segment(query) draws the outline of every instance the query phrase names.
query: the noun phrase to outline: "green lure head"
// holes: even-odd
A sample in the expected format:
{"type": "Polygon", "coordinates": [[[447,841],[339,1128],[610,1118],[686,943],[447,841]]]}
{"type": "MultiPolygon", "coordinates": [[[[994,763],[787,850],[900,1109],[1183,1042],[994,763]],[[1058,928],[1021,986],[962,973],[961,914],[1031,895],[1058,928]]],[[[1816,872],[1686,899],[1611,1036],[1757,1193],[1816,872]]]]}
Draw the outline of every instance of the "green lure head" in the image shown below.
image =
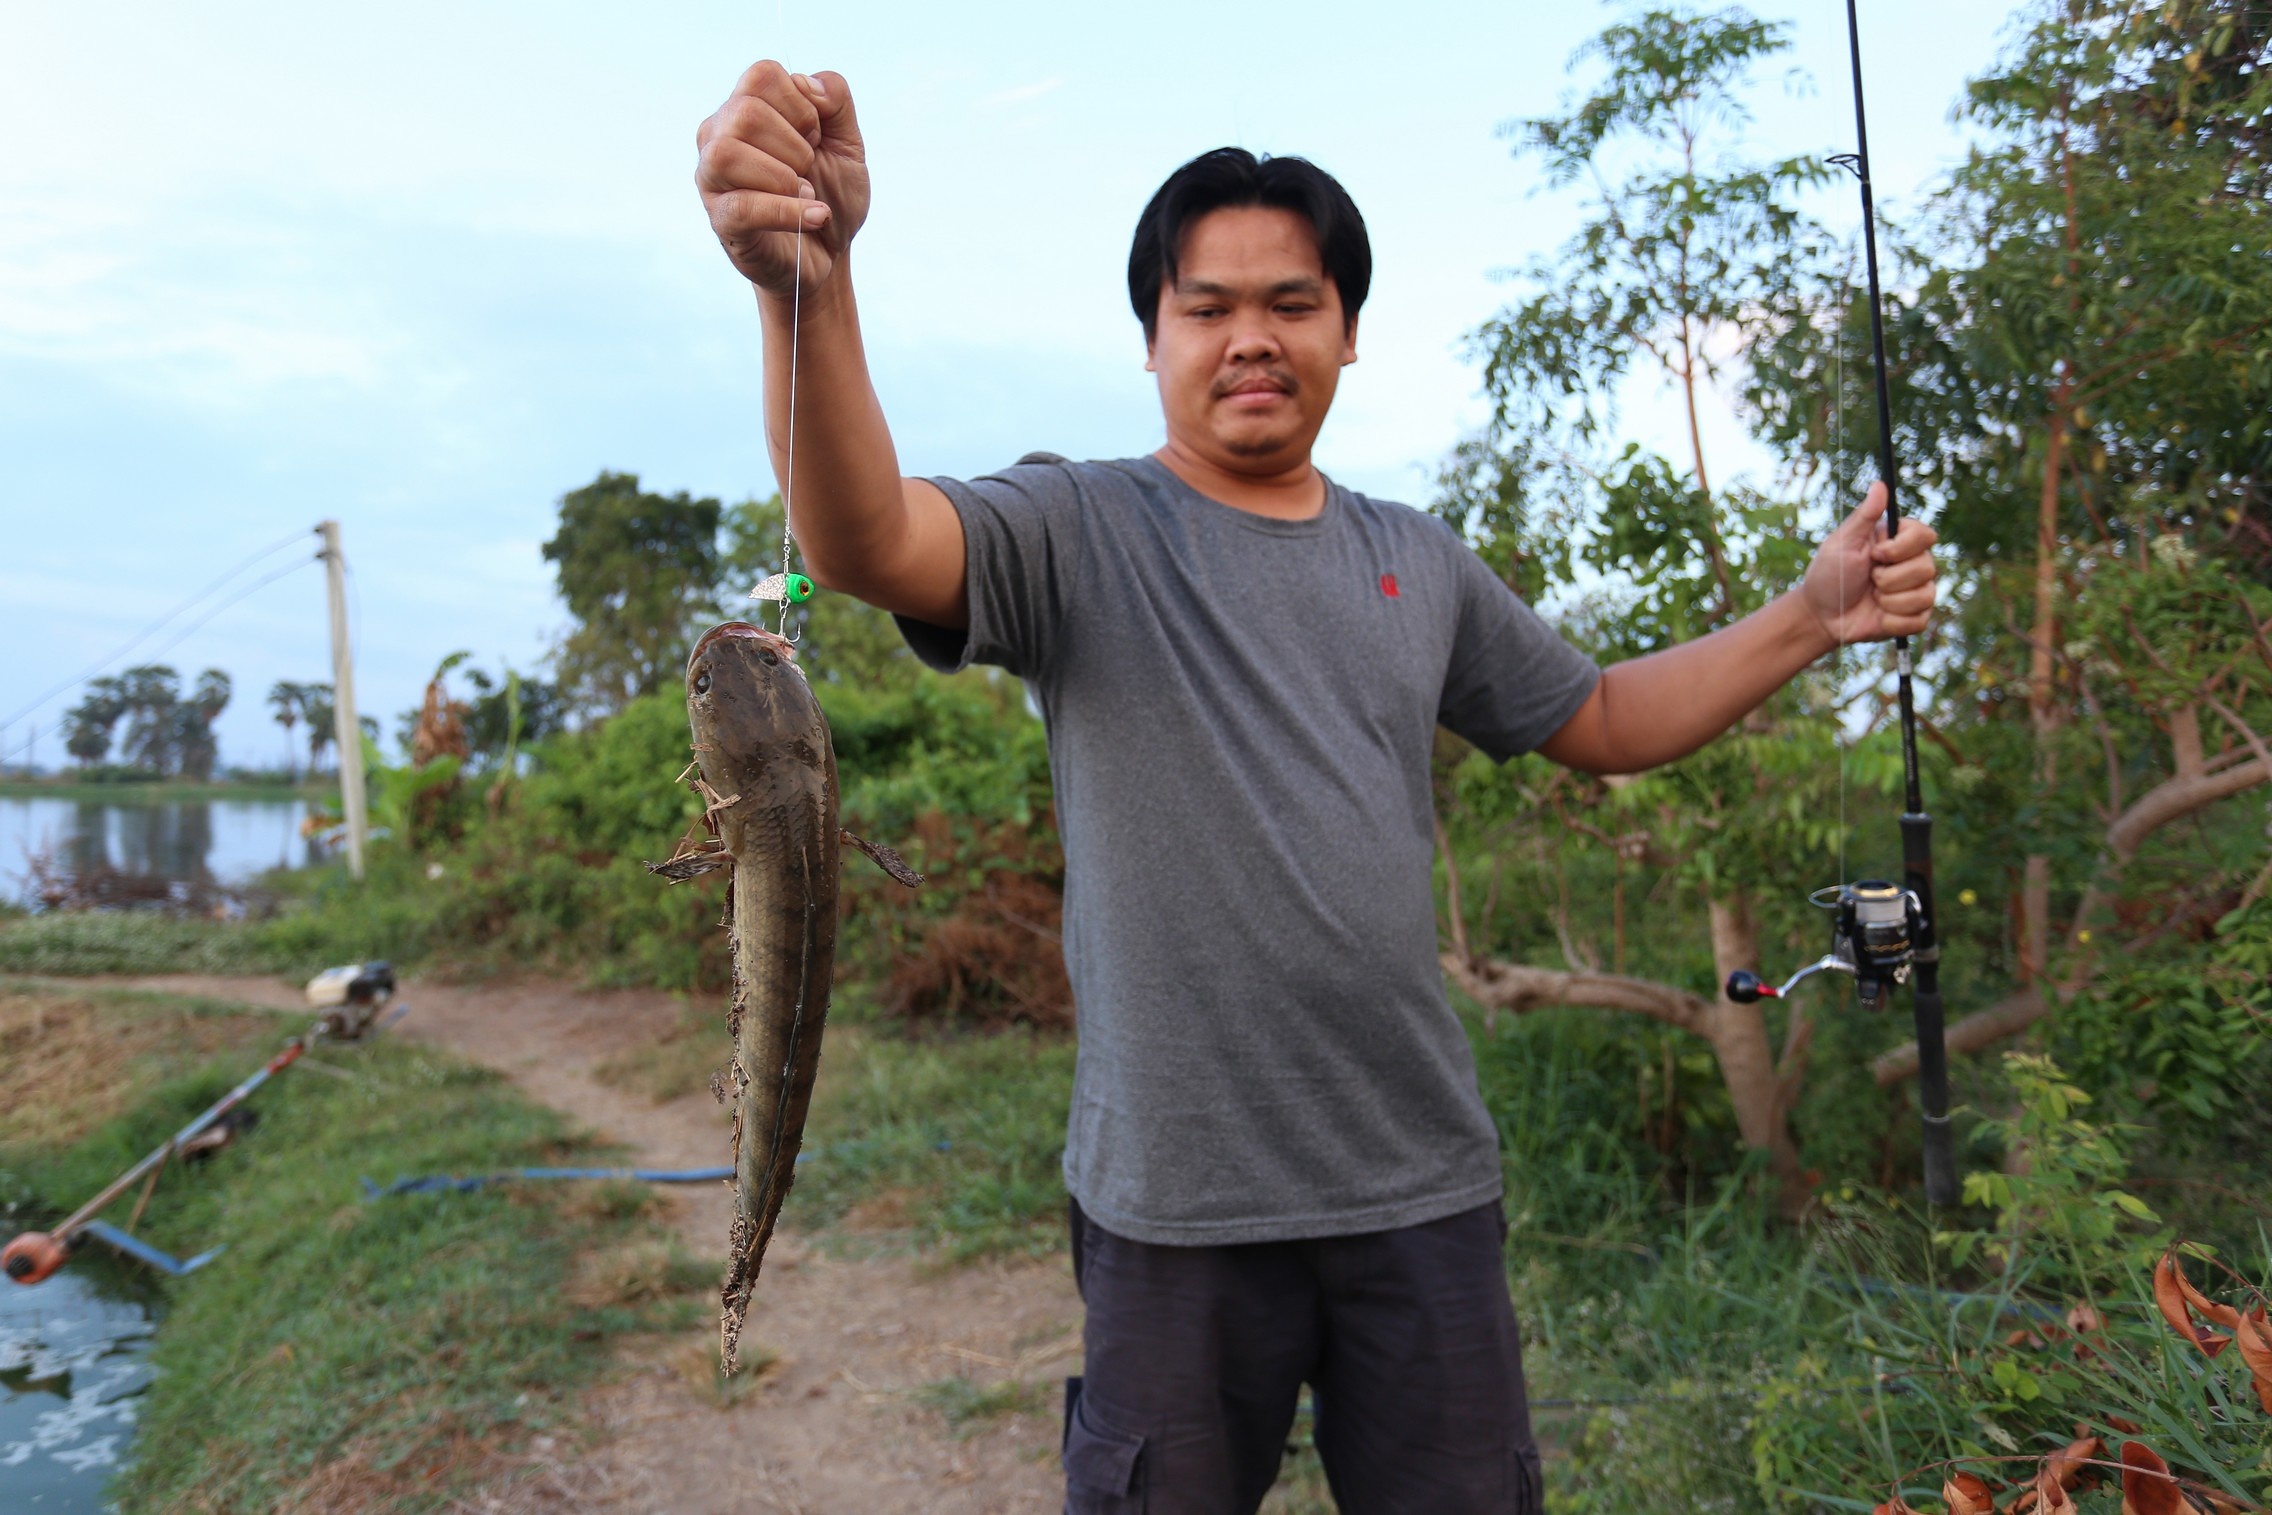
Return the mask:
{"type": "Polygon", "coordinates": [[[802,574],[790,573],[785,577],[784,598],[789,604],[801,604],[811,599],[815,591],[815,586],[811,580],[802,574]]]}

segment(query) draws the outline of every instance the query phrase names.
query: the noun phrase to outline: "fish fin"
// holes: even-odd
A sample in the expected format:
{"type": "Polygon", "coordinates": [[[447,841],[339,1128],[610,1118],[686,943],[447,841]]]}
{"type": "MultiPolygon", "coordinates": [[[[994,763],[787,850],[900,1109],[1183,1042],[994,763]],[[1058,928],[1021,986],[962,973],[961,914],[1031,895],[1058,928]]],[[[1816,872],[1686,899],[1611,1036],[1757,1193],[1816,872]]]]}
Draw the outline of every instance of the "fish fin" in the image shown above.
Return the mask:
{"type": "Polygon", "coordinates": [[[925,881],[925,876],[910,867],[899,853],[890,847],[870,842],[840,827],[840,841],[859,850],[897,882],[909,888],[920,887],[925,881]]]}
{"type": "Polygon", "coordinates": [[[647,863],[643,865],[650,873],[663,877],[674,883],[686,881],[720,869],[730,867],[734,861],[731,854],[721,851],[703,851],[678,856],[661,863],[647,863]]]}

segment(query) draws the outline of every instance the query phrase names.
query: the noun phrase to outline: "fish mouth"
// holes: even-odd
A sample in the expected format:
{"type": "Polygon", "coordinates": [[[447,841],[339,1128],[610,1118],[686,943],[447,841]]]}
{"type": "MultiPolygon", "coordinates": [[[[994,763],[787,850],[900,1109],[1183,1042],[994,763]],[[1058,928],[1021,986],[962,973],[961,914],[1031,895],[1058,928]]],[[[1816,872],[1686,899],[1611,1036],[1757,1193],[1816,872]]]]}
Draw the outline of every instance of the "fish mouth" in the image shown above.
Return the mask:
{"type": "Polygon", "coordinates": [[[711,644],[722,639],[751,639],[759,642],[794,663],[796,657],[795,646],[790,640],[748,622],[730,621],[714,627],[699,639],[690,653],[688,666],[690,673],[694,663],[711,644]]]}

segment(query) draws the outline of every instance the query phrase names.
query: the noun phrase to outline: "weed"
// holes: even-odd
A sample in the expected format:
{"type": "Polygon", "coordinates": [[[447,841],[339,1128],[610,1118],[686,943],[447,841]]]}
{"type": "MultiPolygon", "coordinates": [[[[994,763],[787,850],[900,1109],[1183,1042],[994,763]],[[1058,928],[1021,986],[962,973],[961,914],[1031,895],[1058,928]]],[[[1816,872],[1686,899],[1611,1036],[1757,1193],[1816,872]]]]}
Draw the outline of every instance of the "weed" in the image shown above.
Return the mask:
{"type": "Polygon", "coordinates": [[[994,1254],[1047,1252],[1060,1245],[1065,1198],[1059,1162],[1074,1050],[1066,1040],[1020,1032],[916,1040],[857,1025],[831,1030],[806,1142],[812,1158],[801,1167],[796,1195],[802,1226],[835,1224],[864,1203],[884,1200],[911,1240],[957,1262],[994,1254]]]}
{"type": "Polygon", "coordinates": [[[749,1398],[788,1367],[788,1360],[774,1347],[744,1339],[739,1346],[739,1371],[730,1377],[723,1372],[714,1332],[702,1340],[683,1343],[669,1356],[669,1365],[701,1400],[718,1409],[729,1409],[749,1398]]]}
{"type": "Polygon", "coordinates": [[[984,1385],[964,1376],[958,1375],[929,1382],[909,1392],[916,1403],[938,1411],[955,1437],[962,1440],[984,1428],[984,1423],[1005,1417],[1044,1413],[1049,1397],[1048,1387],[1040,1382],[1008,1378],[984,1385]]]}

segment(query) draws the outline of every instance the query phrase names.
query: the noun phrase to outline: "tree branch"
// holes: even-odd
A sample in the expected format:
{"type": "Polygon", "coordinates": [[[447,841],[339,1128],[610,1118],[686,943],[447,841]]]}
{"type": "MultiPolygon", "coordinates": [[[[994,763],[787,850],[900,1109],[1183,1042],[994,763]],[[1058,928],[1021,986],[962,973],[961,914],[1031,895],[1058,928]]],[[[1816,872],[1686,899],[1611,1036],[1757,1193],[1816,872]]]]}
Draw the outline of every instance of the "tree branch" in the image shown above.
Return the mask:
{"type": "Polygon", "coordinates": [[[1488,959],[1472,963],[1452,952],[1441,956],[1445,972],[1463,991],[1487,1007],[1519,1014],[1555,1006],[1615,1009],[1639,1014],[1702,1036],[1709,1005],[1693,993],[1651,981],[1612,974],[1552,970],[1488,959]]]}
{"type": "MultiPolygon", "coordinates": [[[[2156,830],[2217,802],[2272,779],[2272,764],[2258,758],[2220,771],[2173,776],[2142,795],[2106,830],[2105,849],[2110,864],[2086,891],[2074,923],[2078,932],[2105,896],[2104,877],[2129,861],[2156,830]]],[[[1951,1053],[1971,1053],[2027,1028],[2049,1011],[2049,1002],[2032,988],[1958,1020],[1948,1028],[1947,1045],[1951,1053]]],[[[1878,1084],[1891,1084],[1916,1074],[1917,1054],[1913,1042],[1883,1053],[1872,1065],[1878,1084]]],[[[2068,975],[2062,991],[2070,994],[2094,977],[2099,963],[2094,956],[2068,975]]]]}

